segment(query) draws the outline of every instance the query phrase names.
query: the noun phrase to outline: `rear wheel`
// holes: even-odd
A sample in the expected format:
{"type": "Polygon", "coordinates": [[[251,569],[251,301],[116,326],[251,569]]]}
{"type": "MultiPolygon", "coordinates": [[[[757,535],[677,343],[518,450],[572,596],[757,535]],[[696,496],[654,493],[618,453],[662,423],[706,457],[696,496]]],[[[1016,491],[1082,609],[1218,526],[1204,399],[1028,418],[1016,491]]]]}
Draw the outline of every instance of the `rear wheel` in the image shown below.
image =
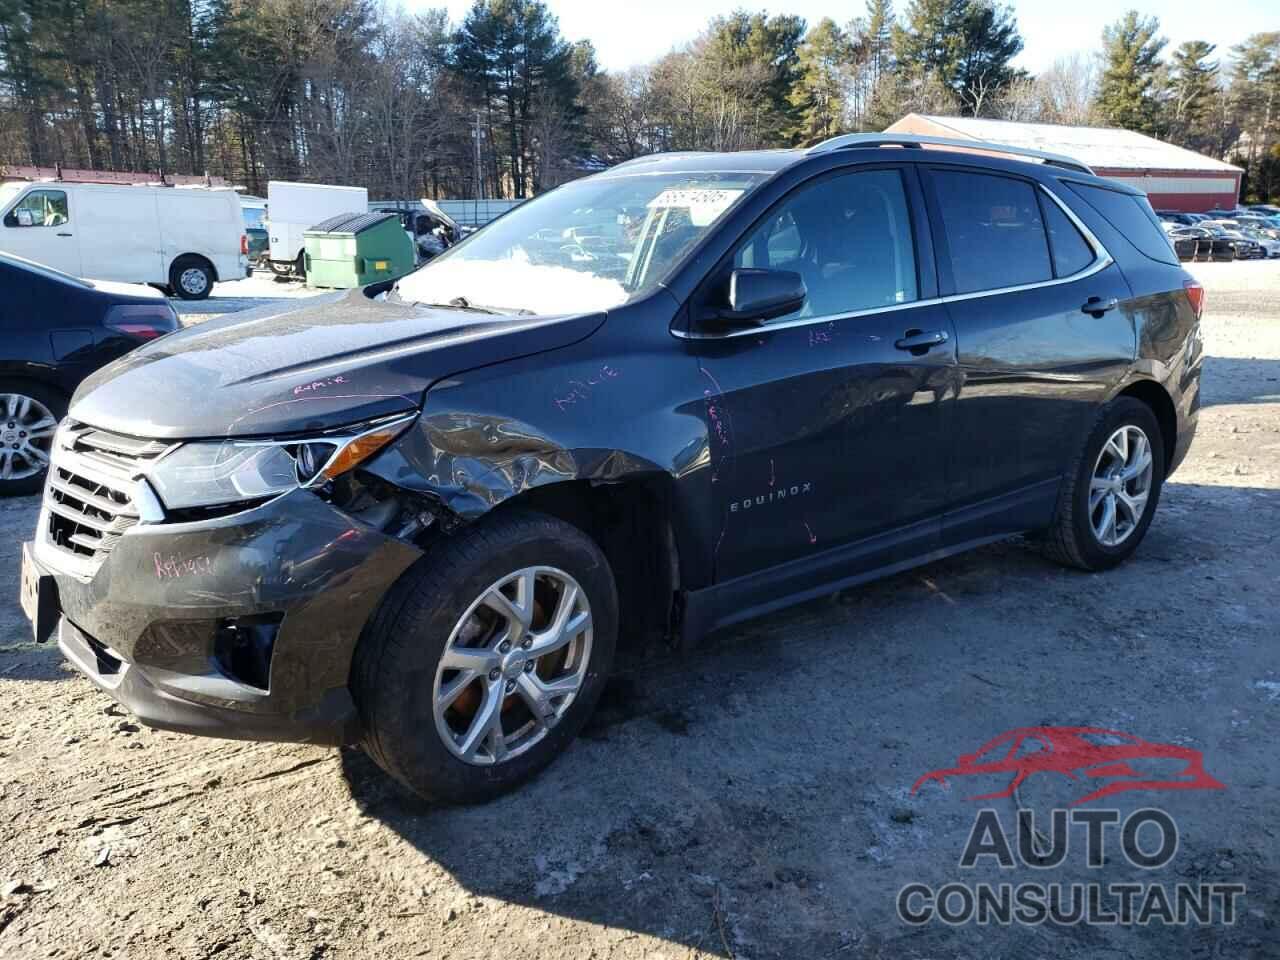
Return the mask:
{"type": "Polygon", "coordinates": [[[58,422],[66,411],[66,398],[41,385],[20,381],[0,380],[0,495],[20,495],[38,492],[41,488],[49,462],[54,434],[58,422]]]}
{"type": "Polygon", "coordinates": [[[425,798],[452,803],[483,802],[511,790],[540,771],[570,744],[596,705],[612,663],[617,629],[616,589],[608,563],[595,543],[577,528],[540,513],[514,513],[479,523],[439,546],[409,570],[385,599],[361,638],[353,669],[352,689],[365,730],[364,748],[383,769],[425,798]]]}
{"type": "Polygon", "coordinates": [[[208,297],[214,283],[214,272],[209,263],[200,257],[188,255],[177,258],[170,269],[170,285],[178,296],[185,300],[202,300],[208,297]]]}
{"type": "Polygon", "coordinates": [[[1048,556],[1064,564],[1092,571],[1106,569],[1123,562],[1137,549],[1154,516],[1163,482],[1166,462],[1161,429],[1151,408],[1134,397],[1120,397],[1102,409],[1086,442],[1073,463],[1061,490],[1055,520],[1044,543],[1048,556]]]}

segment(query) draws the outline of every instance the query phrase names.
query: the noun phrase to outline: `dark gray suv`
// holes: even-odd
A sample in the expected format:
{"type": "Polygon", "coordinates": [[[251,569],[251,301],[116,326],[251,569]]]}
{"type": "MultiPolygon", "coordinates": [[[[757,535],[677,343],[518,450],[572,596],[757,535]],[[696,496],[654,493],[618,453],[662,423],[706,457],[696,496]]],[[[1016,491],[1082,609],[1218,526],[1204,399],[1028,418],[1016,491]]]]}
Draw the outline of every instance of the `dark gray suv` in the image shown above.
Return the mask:
{"type": "Polygon", "coordinates": [[[95,374],[79,388],[56,439],[39,527],[25,555],[22,596],[40,639],[55,634],[71,662],[148,724],[198,734],[363,745],[387,771],[423,795],[457,802],[487,799],[533,775],[569,744],[597,702],[620,642],[686,644],[719,627],[1020,532],[1031,532],[1054,558],[1082,570],[1105,570],[1133,553],[1153,519],[1163,482],[1188,452],[1199,408],[1201,288],[1183,271],[1145,198],[1065,157],[911,137],[844,136],[804,151],[648,156],[542,195],[481,230],[408,277],[288,313],[248,319],[231,316],[168,336],[95,374]]]}

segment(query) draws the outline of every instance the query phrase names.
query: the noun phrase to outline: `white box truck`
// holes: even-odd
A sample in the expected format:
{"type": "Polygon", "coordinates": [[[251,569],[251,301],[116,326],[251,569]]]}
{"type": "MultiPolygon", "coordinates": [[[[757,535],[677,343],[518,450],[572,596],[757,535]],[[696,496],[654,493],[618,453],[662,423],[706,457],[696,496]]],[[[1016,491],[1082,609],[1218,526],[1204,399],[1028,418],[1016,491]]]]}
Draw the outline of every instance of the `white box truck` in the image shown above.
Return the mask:
{"type": "Polygon", "coordinates": [[[269,265],[274,272],[283,275],[293,272],[301,277],[304,273],[303,259],[304,231],[317,224],[341,214],[366,212],[368,208],[367,189],[359,187],[277,181],[269,181],[268,188],[266,224],[269,234],[269,265]]]}
{"type": "Polygon", "coordinates": [[[215,282],[242,279],[248,275],[247,241],[238,195],[231,189],[219,188],[116,184],[48,180],[0,184],[0,249],[79,277],[154,284],[187,299],[205,299],[215,282]]]}

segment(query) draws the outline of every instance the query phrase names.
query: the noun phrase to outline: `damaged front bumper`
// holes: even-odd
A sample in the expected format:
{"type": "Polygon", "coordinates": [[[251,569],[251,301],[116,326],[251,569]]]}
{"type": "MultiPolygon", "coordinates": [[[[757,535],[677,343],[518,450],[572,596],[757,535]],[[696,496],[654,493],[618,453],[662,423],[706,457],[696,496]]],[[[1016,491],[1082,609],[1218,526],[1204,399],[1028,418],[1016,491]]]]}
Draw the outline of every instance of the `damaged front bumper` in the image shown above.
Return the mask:
{"type": "Polygon", "coordinates": [[[353,742],[361,732],[348,684],[351,662],[362,628],[388,589],[422,551],[357,520],[307,490],[296,490],[255,508],[228,517],[183,524],[139,524],[126,531],[91,576],[69,572],[75,567],[47,537],[48,517],[43,510],[32,557],[38,573],[51,576],[58,611],[57,632],[60,649],[77,668],[150,727],[229,738],[339,744],[353,742]]]}

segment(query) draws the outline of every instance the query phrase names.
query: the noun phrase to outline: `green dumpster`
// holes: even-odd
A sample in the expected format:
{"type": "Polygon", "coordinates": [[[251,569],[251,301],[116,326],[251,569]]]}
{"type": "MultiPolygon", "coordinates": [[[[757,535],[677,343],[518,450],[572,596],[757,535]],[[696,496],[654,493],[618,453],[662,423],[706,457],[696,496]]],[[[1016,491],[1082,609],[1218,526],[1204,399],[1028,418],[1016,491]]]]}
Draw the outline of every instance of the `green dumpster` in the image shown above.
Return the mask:
{"type": "Polygon", "coordinates": [[[413,244],[401,225],[400,219],[395,213],[348,213],[336,216],[315,225],[304,232],[304,255],[307,284],[311,286],[333,288],[352,288],[402,276],[412,271],[415,265],[413,244]]]}

